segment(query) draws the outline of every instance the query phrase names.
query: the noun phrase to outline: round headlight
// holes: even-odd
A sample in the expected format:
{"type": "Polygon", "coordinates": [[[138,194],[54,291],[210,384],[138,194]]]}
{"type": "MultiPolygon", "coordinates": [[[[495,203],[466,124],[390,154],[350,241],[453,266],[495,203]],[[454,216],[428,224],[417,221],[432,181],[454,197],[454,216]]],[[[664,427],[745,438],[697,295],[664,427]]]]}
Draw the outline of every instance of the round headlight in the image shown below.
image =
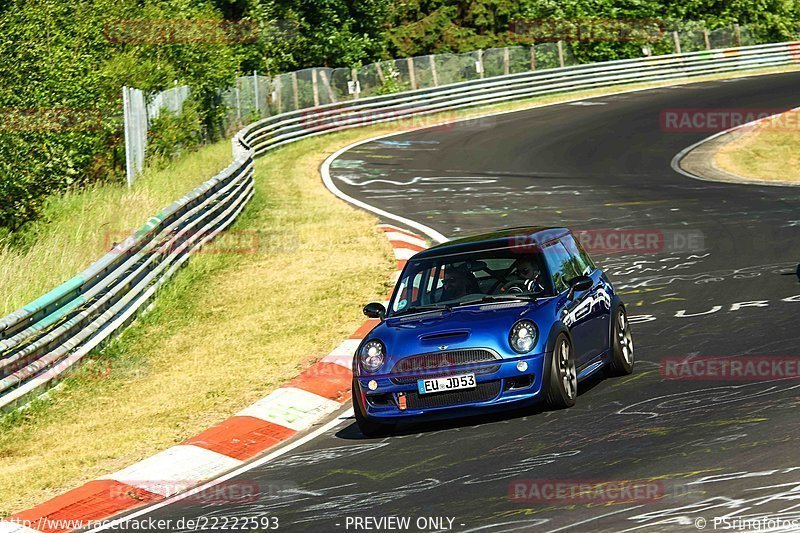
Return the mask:
{"type": "Polygon", "coordinates": [[[385,359],[385,349],[382,343],[376,340],[372,340],[363,345],[360,352],[360,360],[362,369],[370,373],[376,372],[383,364],[385,359]]]}
{"type": "Polygon", "coordinates": [[[509,336],[509,342],[513,350],[521,354],[530,352],[534,347],[536,343],[538,335],[538,330],[536,326],[532,321],[526,320],[521,320],[514,325],[511,330],[509,336]]]}

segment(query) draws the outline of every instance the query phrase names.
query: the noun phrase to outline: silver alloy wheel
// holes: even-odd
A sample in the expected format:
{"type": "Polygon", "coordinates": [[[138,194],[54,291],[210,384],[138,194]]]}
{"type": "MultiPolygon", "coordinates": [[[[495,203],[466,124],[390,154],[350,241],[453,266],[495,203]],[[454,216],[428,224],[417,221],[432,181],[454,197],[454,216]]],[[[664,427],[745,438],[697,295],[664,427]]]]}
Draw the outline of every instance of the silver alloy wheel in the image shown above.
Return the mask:
{"type": "Polygon", "coordinates": [[[574,363],[570,357],[570,348],[568,342],[564,339],[562,339],[558,350],[559,356],[558,355],[559,372],[565,392],[570,399],[575,397],[577,388],[576,371],[574,363]]]}
{"type": "Polygon", "coordinates": [[[633,364],[633,354],[634,347],[631,333],[624,310],[618,313],[617,324],[617,330],[618,342],[622,351],[622,354],[627,364],[633,364]]]}

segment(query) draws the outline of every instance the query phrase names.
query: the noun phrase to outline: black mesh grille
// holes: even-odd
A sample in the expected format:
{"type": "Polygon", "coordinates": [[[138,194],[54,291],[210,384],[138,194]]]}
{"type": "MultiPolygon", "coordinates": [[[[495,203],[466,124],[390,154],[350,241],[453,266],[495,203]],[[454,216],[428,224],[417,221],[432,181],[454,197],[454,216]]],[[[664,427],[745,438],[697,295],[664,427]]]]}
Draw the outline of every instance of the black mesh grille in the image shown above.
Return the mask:
{"type": "Polygon", "coordinates": [[[391,373],[399,373],[422,372],[485,362],[499,359],[492,351],[485,349],[465,349],[461,350],[456,350],[416,355],[402,359],[394,367],[391,373]]]}
{"type": "Polygon", "coordinates": [[[413,376],[398,378],[391,378],[391,381],[396,384],[409,384],[414,383],[420,379],[427,379],[451,376],[455,374],[471,373],[477,375],[483,375],[495,373],[500,369],[500,365],[489,365],[491,366],[475,367],[471,367],[467,366],[456,369],[452,369],[445,372],[437,372],[421,373],[413,376]]]}
{"type": "Polygon", "coordinates": [[[490,400],[494,398],[499,394],[501,386],[501,380],[480,383],[473,389],[429,394],[421,395],[417,392],[411,392],[406,394],[407,408],[412,410],[419,409],[442,407],[490,400]]]}

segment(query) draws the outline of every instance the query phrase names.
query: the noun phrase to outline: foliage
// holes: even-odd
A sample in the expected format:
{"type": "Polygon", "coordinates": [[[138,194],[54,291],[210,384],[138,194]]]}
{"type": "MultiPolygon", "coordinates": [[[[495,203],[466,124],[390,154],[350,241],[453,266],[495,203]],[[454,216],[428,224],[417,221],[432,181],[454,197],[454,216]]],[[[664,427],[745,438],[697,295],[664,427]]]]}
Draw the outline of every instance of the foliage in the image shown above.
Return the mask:
{"type": "Polygon", "coordinates": [[[151,92],[171,86],[174,81],[189,84],[199,103],[198,111],[209,138],[213,138],[220,110],[213,105],[219,88],[229,83],[237,70],[237,57],[233,47],[223,43],[169,43],[148,41],[116,42],[109,35],[109,28],[120,21],[137,20],[154,21],[192,18],[198,20],[221,19],[213,4],[175,0],[142,5],[136,0],[82,0],[67,2],[60,0],[13,0],[0,13],[0,31],[4,36],[0,43],[0,114],[0,226],[9,231],[17,231],[40,214],[48,195],[101,180],[119,178],[124,167],[124,148],[121,130],[121,87],[128,84],[151,92]],[[52,126],[53,115],[71,123],[59,129],[52,126]]]}
{"type": "MultiPolygon", "coordinates": [[[[531,44],[529,40],[511,32],[511,22],[520,19],[565,19],[588,18],[627,19],[656,19],[664,21],[665,30],[680,29],[685,21],[703,21],[710,30],[737,23],[750,26],[760,41],[797,38],[797,31],[800,26],[800,4],[795,0],[690,0],[679,2],[668,2],[664,0],[403,0],[395,3],[391,11],[389,28],[386,33],[387,53],[393,57],[449,52],[460,52],[519,43],[531,44]]],[[[587,61],[614,59],[641,55],[641,42],[610,42],[571,43],[572,50],[580,60],[587,61]]],[[[672,51],[660,49],[656,45],[654,52],[672,51]]]]}
{"type": "MultiPolygon", "coordinates": [[[[200,138],[213,141],[223,135],[222,120],[225,111],[219,92],[231,84],[237,73],[255,71],[269,75],[310,67],[350,67],[385,59],[447,52],[458,53],[488,48],[531,43],[529,36],[511,31],[511,22],[521,19],[556,18],[660,19],[668,30],[681,29],[685,48],[702,45],[702,29],[715,30],[739,21],[758,42],[796,38],[800,22],[800,2],[793,0],[572,0],[42,0],[6,0],[0,3],[0,140],[0,239],[38,217],[48,196],[99,181],[120,179],[124,166],[124,143],[121,126],[121,86],[129,85],[151,93],[179,84],[189,84],[194,104],[184,117],[165,117],[154,124],[151,151],[161,158],[192,148],[200,138]],[[108,28],[130,19],[142,22],[227,20],[257,23],[257,38],[217,42],[137,40],[115,40],[108,28]],[[58,129],[47,127],[44,121],[29,120],[21,127],[8,117],[54,110],[64,115],[97,116],[99,120],[58,129]],[[695,28],[684,21],[699,21],[695,28]]],[[[568,50],[581,62],[640,56],[642,42],[568,42],[568,50]]],[[[379,91],[385,94],[403,89],[399,81],[389,75],[379,91]]],[[[672,52],[669,36],[650,46],[655,54],[672,52]]],[[[543,64],[556,60],[551,46],[543,46],[537,60],[543,64]]],[[[721,30],[719,43],[733,38],[721,30]]]]}
{"type": "Polygon", "coordinates": [[[203,141],[203,131],[202,122],[197,103],[191,99],[185,102],[181,114],[176,114],[164,108],[157,118],[152,120],[148,133],[147,157],[169,160],[184,152],[194,150],[203,141]]]}

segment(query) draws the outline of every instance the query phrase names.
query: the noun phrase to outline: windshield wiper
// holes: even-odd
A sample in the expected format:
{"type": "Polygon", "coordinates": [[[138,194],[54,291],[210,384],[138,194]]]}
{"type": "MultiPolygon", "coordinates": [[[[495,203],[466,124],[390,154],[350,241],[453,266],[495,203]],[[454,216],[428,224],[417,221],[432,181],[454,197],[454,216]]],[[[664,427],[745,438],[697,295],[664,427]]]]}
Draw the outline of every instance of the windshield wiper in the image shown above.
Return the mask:
{"type": "Polygon", "coordinates": [[[428,311],[448,311],[453,307],[450,305],[446,305],[445,304],[441,305],[414,306],[402,310],[398,312],[394,313],[394,316],[400,316],[408,314],[413,313],[428,311]]]}
{"type": "Polygon", "coordinates": [[[507,295],[498,295],[486,296],[480,299],[460,303],[459,306],[473,305],[478,304],[497,302],[521,300],[522,301],[533,301],[537,299],[537,296],[532,294],[525,294],[513,295],[509,294],[507,295]]]}

